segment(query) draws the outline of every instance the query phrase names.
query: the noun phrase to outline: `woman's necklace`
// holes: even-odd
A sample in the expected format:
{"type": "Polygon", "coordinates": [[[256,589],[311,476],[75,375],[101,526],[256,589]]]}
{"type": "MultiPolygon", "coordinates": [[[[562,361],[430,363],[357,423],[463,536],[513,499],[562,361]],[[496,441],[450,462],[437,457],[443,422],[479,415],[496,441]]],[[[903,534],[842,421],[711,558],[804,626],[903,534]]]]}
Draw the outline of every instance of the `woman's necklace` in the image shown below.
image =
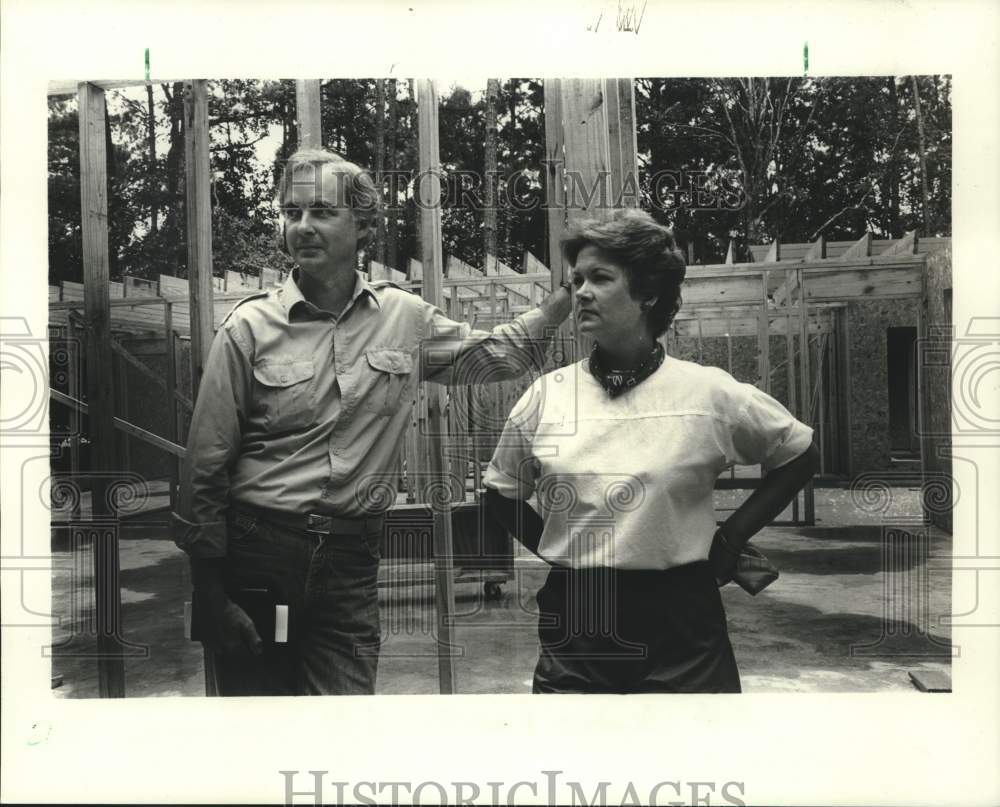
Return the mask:
{"type": "Polygon", "coordinates": [[[664,359],[664,350],[661,342],[655,341],[649,354],[637,368],[625,370],[609,368],[602,362],[598,344],[594,343],[589,362],[590,372],[612,399],[616,397],[640,383],[653,374],[660,366],[664,359]]]}

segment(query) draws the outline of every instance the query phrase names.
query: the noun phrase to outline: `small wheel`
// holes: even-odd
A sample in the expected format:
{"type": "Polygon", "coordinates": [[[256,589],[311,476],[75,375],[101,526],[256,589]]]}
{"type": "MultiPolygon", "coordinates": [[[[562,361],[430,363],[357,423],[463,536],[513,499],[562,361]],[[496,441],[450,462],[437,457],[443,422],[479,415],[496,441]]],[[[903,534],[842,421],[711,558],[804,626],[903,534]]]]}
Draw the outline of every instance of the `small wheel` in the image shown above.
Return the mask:
{"type": "Polygon", "coordinates": [[[487,600],[499,600],[502,596],[502,589],[500,584],[496,582],[486,582],[484,585],[484,593],[487,600]]]}

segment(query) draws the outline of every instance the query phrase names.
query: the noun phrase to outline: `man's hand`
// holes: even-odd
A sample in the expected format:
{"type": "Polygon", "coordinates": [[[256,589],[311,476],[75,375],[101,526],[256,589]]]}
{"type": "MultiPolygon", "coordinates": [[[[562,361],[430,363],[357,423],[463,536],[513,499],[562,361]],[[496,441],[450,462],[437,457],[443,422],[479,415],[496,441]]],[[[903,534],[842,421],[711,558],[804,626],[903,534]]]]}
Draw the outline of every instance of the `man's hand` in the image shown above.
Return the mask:
{"type": "Polygon", "coordinates": [[[548,325],[557,326],[567,318],[572,308],[572,301],[569,282],[563,282],[560,286],[544,299],[539,308],[545,316],[548,325]]]}
{"type": "Polygon", "coordinates": [[[227,654],[243,650],[258,656],[264,647],[252,621],[245,611],[230,600],[226,594],[222,580],[220,559],[191,558],[191,564],[194,587],[193,608],[203,629],[203,643],[212,651],[227,654]]]}

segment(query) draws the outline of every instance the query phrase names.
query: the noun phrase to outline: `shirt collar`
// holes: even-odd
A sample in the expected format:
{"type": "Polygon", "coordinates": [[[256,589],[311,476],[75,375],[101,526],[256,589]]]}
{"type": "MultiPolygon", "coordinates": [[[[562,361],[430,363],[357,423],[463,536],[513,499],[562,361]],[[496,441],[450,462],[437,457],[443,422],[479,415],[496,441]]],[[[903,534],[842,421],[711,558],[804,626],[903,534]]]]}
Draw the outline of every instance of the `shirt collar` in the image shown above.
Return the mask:
{"type": "MultiPolygon", "coordinates": [[[[290,319],[293,311],[301,305],[314,312],[319,310],[303,296],[297,282],[299,268],[295,267],[278,289],[278,299],[286,315],[290,319]]],[[[366,294],[374,301],[377,308],[381,309],[381,302],[367,278],[359,271],[355,270],[356,279],[354,291],[350,300],[344,311],[349,310],[355,303],[361,295],[366,294]]]]}

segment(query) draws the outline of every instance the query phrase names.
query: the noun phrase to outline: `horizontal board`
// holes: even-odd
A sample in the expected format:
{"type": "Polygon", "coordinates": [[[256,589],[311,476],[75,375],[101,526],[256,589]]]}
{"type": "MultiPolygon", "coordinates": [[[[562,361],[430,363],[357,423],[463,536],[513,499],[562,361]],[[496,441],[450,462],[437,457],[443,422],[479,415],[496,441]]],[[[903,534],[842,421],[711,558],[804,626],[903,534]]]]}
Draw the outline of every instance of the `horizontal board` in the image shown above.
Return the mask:
{"type": "MultiPolygon", "coordinates": [[[[734,317],[728,321],[721,319],[701,320],[701,338],[735,337],[746,336],[756,338],[759,334],[759,322],[757,317],[740,316],[734,317]]],[[[795,316],[789,317],[779,317],[769,316],[769,335],[785,335],[790,327],[793,334],[800,333],[799,317],[795,316]]],[[[699,338],[699,324],[697,319],[676,320],[672,329],[679,337],[699,338]]],[[[833,332],[833,324],[829,316],[816,317],[806,316],[810,334],[829,333],[833,332]]]]}
{"type": "Polygon", "coordinates": [[[736,275],[713,277],[695,277],[685,281],[682,287],[682,297],[684,305],[712,305],[747,304],[761,301],[763,294],[762,280],[758,274],[745,277],[736,275]]]}
{"type": "Polygon", "coordinates": [[[829,270],[807,269],[804,274],[805,296],[806,302],[848,299],[873,299],[909,296],[919,297],[923,288],[923,273],[921,264],[908,267],[894,267],[890,269],[876,268],[853,270],[829,270]]]}

